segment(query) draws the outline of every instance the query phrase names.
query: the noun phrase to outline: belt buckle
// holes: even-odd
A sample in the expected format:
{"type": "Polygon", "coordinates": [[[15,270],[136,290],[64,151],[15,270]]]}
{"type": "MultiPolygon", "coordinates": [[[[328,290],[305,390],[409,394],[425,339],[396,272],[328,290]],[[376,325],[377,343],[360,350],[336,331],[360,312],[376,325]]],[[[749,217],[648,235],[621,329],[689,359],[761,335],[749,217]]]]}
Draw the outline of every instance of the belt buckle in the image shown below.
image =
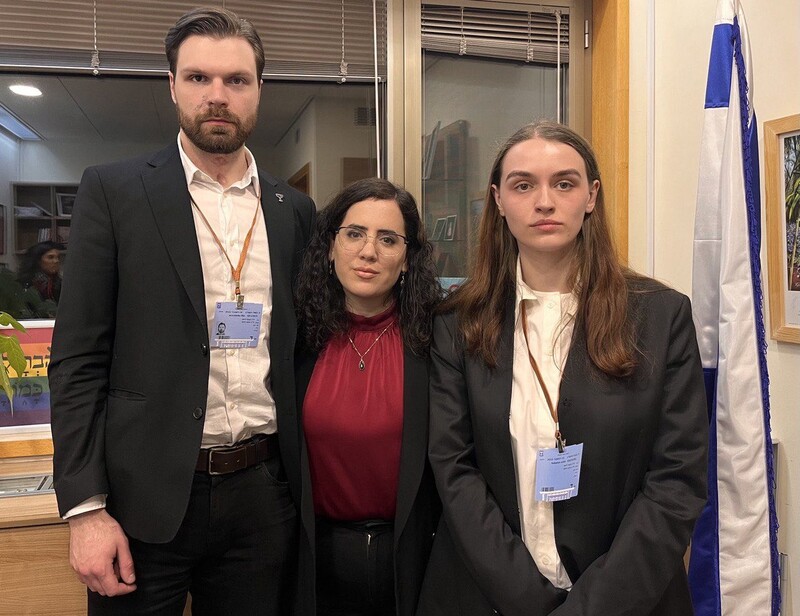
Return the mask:
{"type": "Polygon", "coordinates": [[[208,450],[208,463],[207,470],[208,474],[212,476],[216,476],[224,474],[223,472],[219,471],[213,471],[213,458],[215,453],[223,450],[213,449],[213,448],[208,450]]]}

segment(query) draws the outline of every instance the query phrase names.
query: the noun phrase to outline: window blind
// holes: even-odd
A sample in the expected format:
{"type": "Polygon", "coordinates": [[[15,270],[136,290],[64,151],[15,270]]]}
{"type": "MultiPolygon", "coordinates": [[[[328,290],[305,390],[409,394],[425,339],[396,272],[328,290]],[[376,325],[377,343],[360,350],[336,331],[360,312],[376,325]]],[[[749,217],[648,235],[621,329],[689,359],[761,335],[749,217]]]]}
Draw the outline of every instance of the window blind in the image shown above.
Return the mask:
{"type": "MultiPolygon", "coordinates": [[[[556,66],[557,62],[558,27],[556,13],[543,11],[531,12],[498,10],[468,7],[458,7],[423,4],[421,16],[421,40],[423,49],[446,53],[518,60],[556,66]]],[[[562,8],[560,31],[560,63],[564,65],[569,63],[569,9],[562,8]]]]}
{"type": "MultiPolygon", "coordinates": [[[[92,51],[95,47],[95,17],[100,72],[164,73],[168,70],[163,45],[164,35],[180,15],[197,6],[196,0],[40,0],[0,1],[0,69],[68,71],[92,71],[92,51]]],[[[336,0],[277,2],[270,0],[228,0],[222,5],[254,23],[264,43],[266,59],[264,78],[285,79],[339,79],[342,56],[342,1],[336,0]]],[[[347,64],[347,78],[354,80],[374,77],[373,39],[373,0],[344,0],[344,59],[347,64]]],[[[386,0],[377,0],[378,72],[382,78],[386,73],[386,0]]]]}

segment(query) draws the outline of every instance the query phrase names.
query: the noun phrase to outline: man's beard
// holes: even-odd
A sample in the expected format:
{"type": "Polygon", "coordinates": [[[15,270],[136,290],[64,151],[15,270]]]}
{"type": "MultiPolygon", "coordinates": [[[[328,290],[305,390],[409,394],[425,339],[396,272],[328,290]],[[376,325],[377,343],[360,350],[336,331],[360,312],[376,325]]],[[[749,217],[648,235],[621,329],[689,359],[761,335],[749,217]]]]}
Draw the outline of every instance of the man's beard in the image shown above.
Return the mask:
{"type": "Polygon", "coordinates": [[[203,113],[197,116],[190,116],[177,107],[180,127],[192,143],[201,150],[211,154],[230,154],[240,149],[254,129],[257,118],[257,113],[243,120],[226,109],[228,108],[211,106],[203,113]],[[225,126],[217,126],[205,125],[204,122],[212,118],[224,120],[229,123],[225,126]]]}

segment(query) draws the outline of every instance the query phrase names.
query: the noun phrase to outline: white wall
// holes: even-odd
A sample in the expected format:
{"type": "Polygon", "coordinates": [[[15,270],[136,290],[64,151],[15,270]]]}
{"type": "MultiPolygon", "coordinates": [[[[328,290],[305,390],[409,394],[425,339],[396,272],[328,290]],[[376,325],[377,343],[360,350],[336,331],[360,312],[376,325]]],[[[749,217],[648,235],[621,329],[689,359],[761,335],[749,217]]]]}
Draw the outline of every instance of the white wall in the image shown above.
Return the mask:
{"type": "Polygon", "coordinates": [[[0,129],[0,204],[5,205],[5,254],[0,255],[0,263],[13,264],[13,246],[12,239],[13,207],[11,191],[11,183],[17,179],[19,164],[19,141],[0,129]]]}
{"type": "Polygon", "coordinates": [[[342,158],[348,157],[359,158],[375,157],[375,127],[371,125],[361,126],[354,126],[354,108],[368,106],[364,98],[317,98],[317,148],[316,157],[317,161],[316,186],[319,207],[323,206],[342,189],[342,158]]]}
{"type": "Polygon", "coordinates": [[[117,161],[162,149],[166,144],[162,142],[154,143],[121,143],[92,140],[90,141],[67,141],[63,142],[41,141],[22,142],[20,148],[19,172],[16,181],[27,182],[66,183],[78,183],[85,168],[92,165],[117,161]]]}
{"type": "MultiPolygon", "coordinates": [[[[647,192],[646,173],[648,113],[648,80],[654,77],[654,200],[655,208],[654,275],[688,294],[691,289],[691,262],[694,213],[698,176],[698,163],[707,67],[716,8],[716,0],[675,0],[671,2],[655,2],[655,39],[654,72],[647,64],[647,2],[630,2],[631,63],[630,102],[630,184],[629,255],[632,267],[648,272],[648,231],[645,203],[647,192]]],[[[781,442],[777,468],[778,482],[779,549],[788,555],[785,575],[783,616],[800,615],[800,605],[793,595],[800,593],[800,434],[797,376],[800,372],[800,345],[770,341],[767,355],[771,381],[772,435],[781,442]]],[[[741,0],[748,23],[754,67],[754,106],[759,120],[762,184],[763,192],[763,122],[800,112],[800,81],[797,77],[800,57],[800,4],[795,0],[775,0],[765,3],[754,0],[741,0]]],[[[763,242],[762,259],[766,287],[766,246],[763,242]]]]}
{"type": "Polygon", "coordinates": [[[278,144],[270,151],[263,151],[253,150],[259,164],[278,177],[284,179],[289,178],[309,163],[311,172],[310,195],[320,208],[317,186],[317,160],[316,156],[317,138],[316,101],[312,100],[278,144]]]}
{"type": "Polygon", "coordinates": [[[375,126],[354,126],[354,108],[368,104],[363,97],[316,96],[273,150],[263,152],[263,164],[260,151],[253,151],[260,163],[277,176],[285,179],[296,173],[307,163],[311,164],[310,195],[315,201],[319,209],[342,189],[342,158],[349,157],[365,158],[375,156],[375,126]]]}

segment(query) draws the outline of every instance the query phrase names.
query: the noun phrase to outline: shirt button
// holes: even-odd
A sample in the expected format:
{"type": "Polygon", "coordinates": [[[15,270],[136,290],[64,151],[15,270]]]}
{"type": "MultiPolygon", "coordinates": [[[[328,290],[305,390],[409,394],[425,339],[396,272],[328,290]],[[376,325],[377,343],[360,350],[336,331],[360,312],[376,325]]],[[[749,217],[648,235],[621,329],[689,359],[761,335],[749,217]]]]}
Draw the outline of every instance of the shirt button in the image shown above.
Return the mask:
{"type": "Polygon", "coordinates": [[[551,559],[547,556],[543,556],[542,559],[542,563],[549,566],[551,563],[551,559]]]}
{"type": "Polygon", "coordinates": [[[232,410],[236,409],[237,405],[236,402],[232,402],[229,404],[229,408],[232,410]]]}
{"type": "Polygon", "coordinates": [[[201,344],[201,351],[204,356],[207,356],[208,354],[209,348],[207,344],[201,344]]]}
{"type": "Polygon", "coordinates": [[[235,355],[235,350],[233,349],[229,349],[227,352],[228,355],[231,356],[235,355]]]}
{"type": "Polygon", "coordinates": [[[553,301],[549,301],[547,305],[549,309],[550,307],[552,310],[555,306],[555,303],[553,301]]]}
{"type": "Polygon", "coordinates": [[[194,419],[198,420],[202,418],[204,414],[204,410],[200,407],[196,407],[193,412],[192,415],[194,419]]]}

